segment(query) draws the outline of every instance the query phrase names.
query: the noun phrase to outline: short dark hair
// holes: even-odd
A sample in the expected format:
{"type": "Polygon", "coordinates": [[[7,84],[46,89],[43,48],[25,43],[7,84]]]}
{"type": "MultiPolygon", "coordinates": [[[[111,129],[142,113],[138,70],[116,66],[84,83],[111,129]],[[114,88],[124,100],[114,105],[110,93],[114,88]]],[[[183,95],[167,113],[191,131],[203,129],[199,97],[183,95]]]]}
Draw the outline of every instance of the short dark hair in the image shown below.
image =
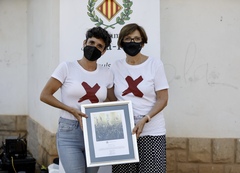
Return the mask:
{"type": "Polygon", "coordinates": [[[147,43],[148,39],[147,35],[143,27],[138,25],[139,24],[133,23],[129,24],[128,24],[123,27],[120,31],[117,44],[118,44],[119,47],[122,47],[122,44],[124,37],[130,34],[136,30],[138,30],[139,31],[142,38],[142,44],[147,43]]]}
{"type": "Polygon", "coordinates": [[[100,39],[102,39],[104,41],[105,45],[104,50],[110,45],[112,41],[111,38],[110,34],[104,29],[100,27],[94,27],[90,29],[86,32],[86,40],[87,42],[88,38],[90,38],[94,37],[100,39]]]}

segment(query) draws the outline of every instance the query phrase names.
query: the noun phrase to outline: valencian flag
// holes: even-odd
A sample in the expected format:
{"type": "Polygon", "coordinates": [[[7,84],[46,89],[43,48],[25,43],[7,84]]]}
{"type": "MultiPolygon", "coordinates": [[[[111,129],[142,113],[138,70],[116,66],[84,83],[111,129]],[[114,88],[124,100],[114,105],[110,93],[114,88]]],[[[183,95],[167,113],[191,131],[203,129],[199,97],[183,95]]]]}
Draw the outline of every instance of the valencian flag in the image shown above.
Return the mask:
{"type": "Polygon", "coordinates": [[[104,16],[110,21],[122,8],[122,6],[118,4],[115,0],[106,0],[102,2],[96,9],[104,16]]]}

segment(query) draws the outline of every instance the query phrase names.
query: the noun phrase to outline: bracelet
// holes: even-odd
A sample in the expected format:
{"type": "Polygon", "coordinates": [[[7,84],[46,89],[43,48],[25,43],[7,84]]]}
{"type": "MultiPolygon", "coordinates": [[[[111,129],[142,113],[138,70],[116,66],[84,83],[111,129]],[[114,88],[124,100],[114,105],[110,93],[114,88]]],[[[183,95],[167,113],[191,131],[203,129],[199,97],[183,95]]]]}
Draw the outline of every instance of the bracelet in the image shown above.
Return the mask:
{"type": "Polygon", "coordinates": [[[146,118],[147,116],[147,122],[150,122],[151,120],[151,119],[149,115],[145,115],[146,118]]]}

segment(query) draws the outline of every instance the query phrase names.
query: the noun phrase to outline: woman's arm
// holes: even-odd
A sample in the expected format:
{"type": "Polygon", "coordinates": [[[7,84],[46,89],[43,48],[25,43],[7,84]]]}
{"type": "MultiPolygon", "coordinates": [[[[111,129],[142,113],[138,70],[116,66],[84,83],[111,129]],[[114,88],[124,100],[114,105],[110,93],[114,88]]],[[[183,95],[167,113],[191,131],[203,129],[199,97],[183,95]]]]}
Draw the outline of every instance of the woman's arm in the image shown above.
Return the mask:
{"type": "Polygon", "coordinates": [[[43,89],[40,96],[40,100],[45,103],[57,108],[67,111],[70,113],[79,120],[80,123],[81,121],[81,117],[87,117],[87,115],[83,113],[79,110],[66,105],[61,102],[55,97],[54,98],[54,94],[62,85],[62,83],[56,79],[52,77],[51,77],[43,89]]]}
{"type": "Polygon", "coordinates": [[[162,90],[156,91],[156,102],[154,106],[149,112],[147,115],[151,118],[155,116],[155,115],[161,111],[167,106],[168,98],[168,91],[169,90],[166,89],[162,90]]]}
{"type": "Polygon", "coordinates": [[[107,93],[107,97],[106,101],[117,101],[117,99],[114,93],[114,85],[112,88],[108,89],[107,93]]]}
{"type": "Polygon", "coordinates": [[[168,91],[169,90],[166,89],[162,90],[156,91],[156,102],[152,109],[150,110],[148,114],[139,121],[136,125],[133,130],[133,134],[137,133],[136,134],[136,136],[139,137],[142,132],[143,128],[145,124],[145,123],[149,121],[149,117],[151,119],[153,117],[158,113],[164,109],[167,105],[168,99],[168,91]]]}

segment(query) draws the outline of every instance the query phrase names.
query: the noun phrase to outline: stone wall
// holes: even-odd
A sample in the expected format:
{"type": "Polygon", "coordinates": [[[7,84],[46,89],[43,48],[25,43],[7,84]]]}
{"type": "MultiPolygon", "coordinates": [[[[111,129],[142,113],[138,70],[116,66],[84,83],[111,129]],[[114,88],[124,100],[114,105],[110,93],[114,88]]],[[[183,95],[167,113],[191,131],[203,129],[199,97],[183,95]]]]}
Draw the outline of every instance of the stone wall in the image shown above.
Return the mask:
{"type": "MultiPolygon", "coordinates": [[[[240,139],[226,138],[222,139],[216,138],[217,139],[203,138],[177,138],[167,137],[167,173],[240,173],[240,139]]],[[[56,140],[56,135],[50,132],[45,129],[39,124],[28,116],[0,116],[0,142],[5,141],[6,138],[10,136],[16,136],[20,135],[22,136],[27,133],[28,150],[32,153],[33,157],[36,159],[38,164],[47,166],[52,163],[53,159],[57,157],[56,140]]]]}
{"type": "Polygon", "coordinates": [[[27,133],[26,124],[27,116],[23,115],[24,116],[0,116],[0,143],[2,147],[2,142],[5,142],[5,139],[9,137],[14,137],[23,136],[27,133]]]}
{"type": "Polygon", "coordinates": [[[54,158],[58,157],[56,145],[56,135],[48,131],[35,121],[33,119],[29,118],[28,119],[27,123],[28,137],[27,139],[28,143],[28,148],[31,152],[34,157],[35,158],[36,158],[38,164],[46,166],[47,166],[54,162],[53,161],[54,158]]]}
{"type": "Polygon", "coordinates": [[[47,166],[52,163],[54,158],[58,157],[57,152],[55,138],[56,135],[50,132],[45,129],[39,124],[28,116],[21,116],[17,115],[19,116],[0,116],[0,143],[5,142],[5,139],[11,136],[16,136],[16,137],[20,135],[22,136],[26,134],[27,134],[27,144],[28,150],[33,156],[36,160],[39,165],[42,165],[47,166]]]}
{"type": "Polygon", "coordinates": [[[167,167],[168,173],[240,173],[240,139],[234,139],[228,138],[224,139],[194,138],[167,138],[167,167]]]}

